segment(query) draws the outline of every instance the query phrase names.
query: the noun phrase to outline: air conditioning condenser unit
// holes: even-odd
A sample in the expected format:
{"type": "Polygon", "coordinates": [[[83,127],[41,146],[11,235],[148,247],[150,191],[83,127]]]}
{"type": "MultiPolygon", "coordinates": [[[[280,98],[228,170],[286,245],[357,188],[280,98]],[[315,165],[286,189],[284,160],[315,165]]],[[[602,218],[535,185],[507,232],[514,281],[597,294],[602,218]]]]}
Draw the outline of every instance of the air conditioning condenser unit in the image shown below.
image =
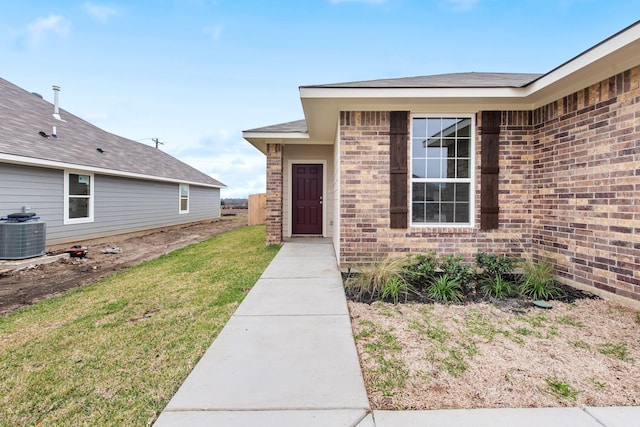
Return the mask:
{"type": "Polygon", "coordinates": [[[22,222],[4,221],[0,221],[0,259],[24,259],[44,255],[46,252],[46,223],[37,221],[26,221],[22,222]]]}

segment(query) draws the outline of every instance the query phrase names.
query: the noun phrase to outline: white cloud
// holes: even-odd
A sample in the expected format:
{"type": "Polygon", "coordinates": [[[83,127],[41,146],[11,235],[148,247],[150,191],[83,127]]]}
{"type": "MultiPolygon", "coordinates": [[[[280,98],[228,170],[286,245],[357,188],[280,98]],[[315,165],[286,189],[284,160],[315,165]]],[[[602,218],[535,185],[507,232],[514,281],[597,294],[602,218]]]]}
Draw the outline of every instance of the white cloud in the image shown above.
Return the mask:
{"type": "Polygon", "coordinates": [[[112,17],[117,16],[121,13],[116,9],[109,6],[93,4],[94,3],[86,2],[84,6],[85,11],[95,19],[101,22],[106,22],[112,17]]]}
{"type": "Polygon", "coordinates": [[[219,24],[220,25],[212,26],[208,26],[203,28],[203,33],[209,36],[214,40],[218,40],[220,37],[222,33],[223,27],[223,25],[219,24]]]}
{"type": "Polygon", "coordinates": [[[67,35],[69,31],[69,23],[60,15],[51,14],[46,18],[39,18],[27,26],[27,36],[29,47],[36,47],[40,45],[48,38],[50,34],[55,34],[61,37],[63,37],[67,35]]]}
{"type": "Polygon", "coordinates": [[[180,160],[224,183],[228,187],[223,192],[223,197],[239,197],[244,198],[251,194],[261,193],[265,192],[266,186],[266,163],[265,156],[255,150],[255,154],[249,154],[241,150],[237,153],[229,153],[218,155],[211,154],[206,156],[190,157],[180,157],[180,160]]]}
{"type": "Polygon", "coordinates": [[[222,191],[223,197],[244,198],[251,194],[266,192],[266,160],[265,156],[240,137],[241,131],[233,128],[218,127],[220,128],[210,130],[208,134],[194,139],[189,143],[185,140],[177,144],[178,139],[170,140],[168,144],[163,147],[168,153],[206,174],[224,183],[228,187],[222,191]]]}
{"type": "Polygon", "coordinates": [[[474,8],[480,0],[446,0],[448,7],[454,11],[459,12],[465,12],[470,10],[474,8]]]}
{"type": "Polygon", "coordinates": [[[265,156],[256,151],[256,155],[248,155],[244,153],[232,154],[213,155],[193,157],[187,156],[179,158],[184,162],[207,174],[215,174],[222,177],[224,182],[225,175],[232,176],[254,177],[255,173],[264,170],[266,163],[265,156]]]}
{"type": "Polygon", "coordinates": [[[249,180],[239,184],[233,185],[224,180],[224,177],[219,178],[215,176],[212,177],[220,180],[228,186],[228,187],[222,190],[221,194],[222,198],[247,198],[249,195],[254,194],[265,193],[266,189],[266,175],[263,175],[252,180],[249,180]]]}

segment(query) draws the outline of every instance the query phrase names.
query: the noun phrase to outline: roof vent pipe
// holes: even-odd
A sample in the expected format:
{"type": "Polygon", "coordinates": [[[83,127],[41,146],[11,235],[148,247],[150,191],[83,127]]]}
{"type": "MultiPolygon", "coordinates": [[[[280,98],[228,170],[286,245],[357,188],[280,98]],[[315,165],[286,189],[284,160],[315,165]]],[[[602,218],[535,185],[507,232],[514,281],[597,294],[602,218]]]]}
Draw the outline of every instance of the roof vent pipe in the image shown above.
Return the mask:
{"type": "Polygon", "coordinates": [[[59,109],[58,94],[60,90],[60,87],[56,85],[53,86],[54,96],[54,111],[53,116],[56,120],[65,121],[63,120],[62,120],[59,113],[59,109]]]}

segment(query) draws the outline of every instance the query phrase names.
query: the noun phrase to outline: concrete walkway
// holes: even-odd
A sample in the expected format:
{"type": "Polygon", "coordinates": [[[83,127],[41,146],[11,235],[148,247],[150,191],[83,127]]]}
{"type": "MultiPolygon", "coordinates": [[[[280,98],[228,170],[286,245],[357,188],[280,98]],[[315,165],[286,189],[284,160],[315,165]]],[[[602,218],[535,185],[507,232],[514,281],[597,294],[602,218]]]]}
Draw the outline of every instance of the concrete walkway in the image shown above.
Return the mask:
{"type": "Polygon", "coordinates": [[[279,252],[158,419],[155,426],[355,426],[369,414],[369,406],[351,329],[347,306],[332,244],[327,239],[316,239],[311,243],[286,243],[279,252]]]}
{"type": "Polygon", "coordinates": [[[456,427],[461,426],[547,426],[640,427],[640,407],[606,408],[481,409],[477,410],[401,411],[370,411],[353,338],[340,274],[331,242],[325,239],[301,239],[286,243],[164,410],[154,425],[158,427],[177,426],[262,426],[271,427],[302,426],[361,427],[424,426],[456,427]]]}

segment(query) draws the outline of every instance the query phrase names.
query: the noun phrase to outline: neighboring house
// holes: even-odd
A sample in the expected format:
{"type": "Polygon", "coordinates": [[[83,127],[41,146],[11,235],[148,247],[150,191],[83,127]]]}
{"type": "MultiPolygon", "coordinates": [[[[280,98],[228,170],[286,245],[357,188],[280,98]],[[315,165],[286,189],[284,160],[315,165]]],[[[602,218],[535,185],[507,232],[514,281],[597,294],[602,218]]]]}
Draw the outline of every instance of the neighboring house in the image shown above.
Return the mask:
{"type": "MultiPolygon", "coordinates": [[[[158,149],[108,133],[44,100],[41,96],[28,92],[0,78],[0,217],[29,208],[46,223],[47,244],[80,242],[84,239],[124,233],[220,217],[220,190],[225,185],[158,149]]],[[[58,95],[56,90],[54,96],[57,102],[58,95]]]]}
{"type": "Polygon", "coordinates": [[[316,235],[332,238],[341,267],[369,263],[394,253],[435,251],[440,254],[461,253],[471,260],[477,251],[511,254],[524,253],[553,260],[558,274],[566,283],[640,300],[640,46],[640,21],[544,75],[528,74],[466,73],[299,87],[305,120],[245,131],[242,136],[267,156],[267,241],[274,244],[292,236],[316,235]]]}

